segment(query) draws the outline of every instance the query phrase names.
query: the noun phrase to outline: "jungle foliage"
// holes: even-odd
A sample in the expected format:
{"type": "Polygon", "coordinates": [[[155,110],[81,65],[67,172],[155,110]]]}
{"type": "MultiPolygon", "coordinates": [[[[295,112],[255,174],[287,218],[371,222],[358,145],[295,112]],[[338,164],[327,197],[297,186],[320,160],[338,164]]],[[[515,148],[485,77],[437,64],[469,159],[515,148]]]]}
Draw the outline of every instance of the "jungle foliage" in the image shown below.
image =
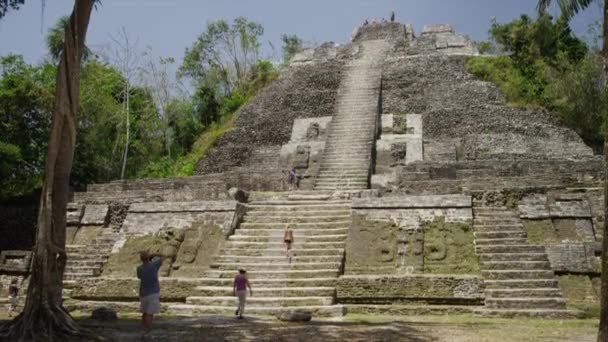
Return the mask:
{"type": "Polygon", "coordinates": [[[565,16],[554,19],[548,15],[544,15],[535,20],[523,14],[521,17],[508,23],[502,24],[493,21],[489,31],[491,40],[478,45],[482,53],[495,53],[491,56],[472,57],[468,61],[468,70],[483,80],[491,81],[498,85],[509,102],[518,105],[536,105],[545,107],[556,114],[564,125],[574,129],[585,141],[597,151],[601,149],[603,141],[603,126],[606,103],[603,72],[597,49],[588,47],[586,42],[574,35],[565,16]]]}

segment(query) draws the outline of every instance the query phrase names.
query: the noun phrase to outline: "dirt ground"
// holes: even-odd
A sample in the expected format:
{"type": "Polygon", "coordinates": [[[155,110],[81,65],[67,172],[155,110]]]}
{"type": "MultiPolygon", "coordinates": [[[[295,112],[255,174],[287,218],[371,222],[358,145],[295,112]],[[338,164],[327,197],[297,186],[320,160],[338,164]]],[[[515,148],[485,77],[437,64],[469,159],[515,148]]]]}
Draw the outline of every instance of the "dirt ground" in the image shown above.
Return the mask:
{"type": "Polygon", "coordinates": [[[135,317],[125,317],[113,322],[101,322],[85,319],[78,319],[82,325],[107,341],[248,341],[287,341],[291,342],[334,341],[449,341],[453,342],[544,341],[595,341],[597,329],[598,320],[549,320],[527,319],[492,319],[461,315],[443,316],[392,317],[374,316],[347,316],[339,320],[314,320],[308,323],[283,323],[271,318],[256,318],[250,317],[243,320],[237,320],[231,317],[209,316],[198,318],[163,318],[155,320],[154,331],[143,340],[140,334],[139,320],[135,317]]]}

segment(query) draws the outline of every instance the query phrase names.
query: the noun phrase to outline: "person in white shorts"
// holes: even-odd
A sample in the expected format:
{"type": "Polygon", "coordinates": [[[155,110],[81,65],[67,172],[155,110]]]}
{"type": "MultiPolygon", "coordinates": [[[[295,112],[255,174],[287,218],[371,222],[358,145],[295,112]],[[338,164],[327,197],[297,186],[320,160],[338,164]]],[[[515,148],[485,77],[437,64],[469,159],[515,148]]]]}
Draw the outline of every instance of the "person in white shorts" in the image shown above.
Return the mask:
{"type": "Polygon", "coordinates": [[[151,254],[145,251],[140,253],[140,257],[142,264],[137,269],[137,276],[140,280],[139,296],[140,298],[140,311],[142,314],[142,326],[144,336],[148,334],[152,328],[153,315],[160,312],[160,286],[158,277],[158,273],[163,261],[162,255],[158,254],[151,254]]]}

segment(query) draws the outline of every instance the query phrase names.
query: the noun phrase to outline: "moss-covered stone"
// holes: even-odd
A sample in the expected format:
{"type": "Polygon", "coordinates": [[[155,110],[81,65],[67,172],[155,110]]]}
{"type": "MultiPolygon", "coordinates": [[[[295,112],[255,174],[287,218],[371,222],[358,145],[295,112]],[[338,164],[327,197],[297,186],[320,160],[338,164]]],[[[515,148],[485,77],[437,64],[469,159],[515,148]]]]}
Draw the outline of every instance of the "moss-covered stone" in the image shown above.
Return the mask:
{"type": "Polygon", "coordinates": [[[118,253],[111,254],[111,255],[103,270],[103,276],[126,277],[132,277],[136,275],[136,267],[140,264],[139,253],[142,251],[147,251],[155,253],[159,253],[167,241],[158,235],[146,235],[146,236],[129,237],[118,253]]]}
{"type": "Polygon", "coordinates": [[[81,226],[74,234],[71,243],[78,245],[88,245],[101,233],[104,228],[96,226],[81,226]]]}
{"type": "Polygon", "coordinates": [[[535,244],[546,244],[559,243],[560,240],[552,224],[551,220],[523,220],[524,230],[525,228],[527,236],[529,242],[535,244]]]}
{"type": "Polygon", "coordinates": [[[180,248],[175,261],[173,264],[171,275],[178,277],[200,277],[202,273],[206,270],[219,250],[224,237],[221,228],[215,225],[204,225],[195,224],[191,228],[184,230],[185,239],[180,248]]]}
{"type": "Polygon", "coordinates": [[[593,284],[594,280],[600,278],[595,278],[593,279],[585,275],[575,275],[572,274],[559,276],[559,284],[563,294],[567,302],[567,307],[571,309],[576,309],[582,311],[585,316],[591,318],[597,318],[599,315],[600,306],[599,299],[600,298],[599,293],[595,288],[593,284]]]}
{"type": "Polygon", "coordinates": [[[346,246],[346,253],[345,272],[353,274],[380,274],[395,273],[396,227],[393,223],[386,221],[373,221],[369,220],[363,215],[354,215],[346,246]]]}
{"type": "Polygon", "coordinates": [[[393,133],[398,134],[404,134],[408,133],[407,124],[407,116],[403,114],[395,114],[393,117],[393,133]]]}
{"type": "Polygon", "coordinates": [[[462,223],[450,223],[445,221],[445,218],[439,217],[432,221],[423,224],[424,238],[424,273],[443,274],[479,274],[479,264],[474,248],[474,237],[470,226],[462,223]]]}

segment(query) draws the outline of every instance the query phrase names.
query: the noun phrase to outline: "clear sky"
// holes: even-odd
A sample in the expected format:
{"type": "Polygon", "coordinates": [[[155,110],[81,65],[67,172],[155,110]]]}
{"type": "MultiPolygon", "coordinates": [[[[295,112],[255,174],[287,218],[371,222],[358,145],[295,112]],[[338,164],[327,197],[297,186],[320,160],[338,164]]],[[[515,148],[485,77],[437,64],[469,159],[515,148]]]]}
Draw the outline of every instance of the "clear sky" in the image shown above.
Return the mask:
{"type": "MultiPolygon", "coordinates": [[[[110,43],[110,34],[116,35],[119,29],[124,26],[131,37],[137,37],[141,48],[150,46],[154,54],[165,57],[175,57],[180,63],[185,48],[191,45],[208,21],[222,18],[231,19],[238,16],[245,16],[262,24],[265,28],[264,49],[266,56],[271,57],[271,50],[267,42],[272,41],[277,48],[276,57],[280,54],[279,36],[284,33],[297,34],[307,41],[321,43],[326,41],[347,42],[354,28],[366,18],[387,17],[393,8],[400,22],[413,24],[416,32],[420,32],[423,25],[434,23],[451,23],[457,31],[466,34],[477,40],[486,38],[490,20],[495,17],[499,22],[509,21],[523,13],[534,15],[536,0],[530,0],[218,0],[102,0],[92,15],[87,42],[92,48],[106,46],[110,43]]],[[[11,53],[22,54],[30,64],[40,61],[46,53],[43,34],[59,17],[70,13],[75,0],[46,0],[44,12],[40,0],[26,0],[26,4],[18,11],[13,11],[0,21],[0,55],[11,53]]],[[[575,18],[573,26],[577,33],[586,34],[588,25],[602,16],[599,6],[593,6],[575,18]]]]}

